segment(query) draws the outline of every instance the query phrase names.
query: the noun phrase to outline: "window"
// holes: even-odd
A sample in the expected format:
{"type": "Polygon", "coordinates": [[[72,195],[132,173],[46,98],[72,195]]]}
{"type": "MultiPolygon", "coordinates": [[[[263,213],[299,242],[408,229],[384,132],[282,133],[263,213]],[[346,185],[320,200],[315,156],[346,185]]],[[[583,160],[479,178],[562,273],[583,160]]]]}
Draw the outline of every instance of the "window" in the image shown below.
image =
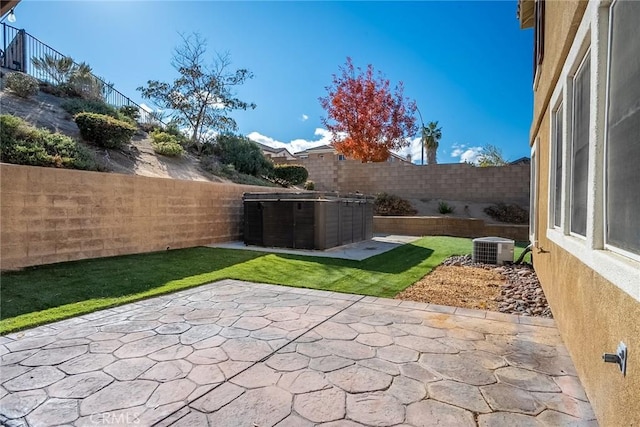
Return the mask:
{"type": "Polygon", "coordinates": [[[579,67],[573,80],[573,106],[571,163],[572,167],[571,180],[571,203],[570,232],[586,237],[588,180],[589,147],[590,111],[590,91],[591,77],[590,54],[587,54],[579,67]]]}
{"type": "Polygon", "coordinates": [[[605,195],[606,199],[606,244],[640,256],[640,37],[638,37],[638,24],[640,20],[640,2],[618,0],[611,6],[610,27],[610,42],[608,80],[608,92],[605,171],[606,181],[605,195]]]}
{"type": "Polygon", "coordinates": [[[553,114],[552,129],[552,167],[551,171],[552,189],[551,205],[553,222],[552,225],[556,227],[561,227],[562,223],[562,208],[561,210],[562,194],[563,162],[563,105],[561,103],[553,114]]]}
{"type": "Polygon", "coordinates": [[[537,72],[538,68],[542,63],[544,55],[544,35],[545,13],[545,5],[544,0],[536,0],[535,3],[534,14],[535,18],[534,33],[534,79],[537,72]]]}
{"type": "Polygon", "coordinates": [[[346,159],[346,158],[343,154],[339,154],[338,156],[338,160],[341,161],[347,160],[346,159]]]}
{"type": "Polygon", "coordinates": [[[536,150],[538,143],[537,138],[532,148],[531,155],[530,184],[530,210],[529,208],[530,239],[531,243],[535,245],[537,244],[537,194],[538,183],[537,178],[538,174],[537,170],[538,166],[536,150]]]}

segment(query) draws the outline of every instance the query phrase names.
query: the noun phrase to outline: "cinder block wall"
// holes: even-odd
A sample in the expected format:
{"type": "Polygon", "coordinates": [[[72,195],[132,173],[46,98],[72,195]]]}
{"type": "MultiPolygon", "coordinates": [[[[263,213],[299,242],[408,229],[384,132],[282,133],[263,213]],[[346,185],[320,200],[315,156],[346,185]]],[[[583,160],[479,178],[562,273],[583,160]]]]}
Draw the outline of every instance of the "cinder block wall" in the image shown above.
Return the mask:
{"type": "Polygon", "coordinates": [[[309,179],[315,182],[315,189],[327,191],[352,192],[358,191],[365,194],[373,194],[384,192],[406,198],[420,198],[471,201],[489,203],[516,203],[527,207],[529,202],[530,164],[511,165],[499,167],[476,167],[466,164],[443,164],[420,166],[402,162],[365,163],[350,160],[340,161],[333,156],[325,156],[325,158],[310,158],[296,161],[305,166],[309,172],[309,179]]]}
{"type": "Polygon", "coordinates": [[[243,217],[242,192],[284,190],[261,187],[155,178],[126,175],[0,164],[0,269],[10,269],[65,261],[197,246],[216,242],[236,240],[241,237],[243,217]]]}
{"type": "Polygon", "coordinates": [[[415,236],[442,235],[457,237],[476,238],[490,236],[495,236],[512,239],[516,241],[528,241],[528,225],[514,225],[486,224],[484,220],[478,219],[434,217],[414,217],[392,216],[375,216],[373,223],[374,233],[383,233],[415,236]]]}

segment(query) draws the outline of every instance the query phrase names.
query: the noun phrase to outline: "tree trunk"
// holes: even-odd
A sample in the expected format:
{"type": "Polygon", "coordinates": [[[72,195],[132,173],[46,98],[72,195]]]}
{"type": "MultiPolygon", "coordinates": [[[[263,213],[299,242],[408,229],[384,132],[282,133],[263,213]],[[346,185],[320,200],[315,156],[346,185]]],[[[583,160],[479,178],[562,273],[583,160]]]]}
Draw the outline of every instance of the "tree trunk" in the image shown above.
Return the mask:
{"type": "Polygon", "coordinates": [[[431,165],[432,164],[437,164],[436,153],[437,155],[437,149],[428,147],[427,150],[427,164],[431,165]]]}

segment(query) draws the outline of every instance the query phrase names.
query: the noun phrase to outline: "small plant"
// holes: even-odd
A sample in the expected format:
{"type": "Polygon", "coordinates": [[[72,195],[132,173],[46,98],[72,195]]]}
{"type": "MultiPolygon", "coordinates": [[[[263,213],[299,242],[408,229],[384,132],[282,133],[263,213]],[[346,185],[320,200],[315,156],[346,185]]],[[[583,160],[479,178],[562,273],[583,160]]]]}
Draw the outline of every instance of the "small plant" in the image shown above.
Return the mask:
{"type": "Polygon", "coordinates": [[[0,161],[9,163],[35,166],[56,167],[61,167],[88,170],[97,170],[98,168],[92,153],[87,148],[76,141],[64,135],[50,132],[44,129],[37,129],[31,126],[23,120],[17,117],[9,115],[0,115],[0,138],[2,142],[0,149],[0,161]]]}
{"type": "Polygon", "coordinates": [[[494,219],[501,222],[516,224],[526,224],[529,220],[529,215],[528,211],[515,204],[511,204],[498,203],[498,204],[489,206],[483,210],[494,219]]]}
{"type": "Polygon", "coordinates": [[[307,169],[300,165],[275,165],[273,175],[275,180],[280,184],[285,186],[298,185],[304,183],[308,177],[308,173],[307,169]]]}
{"type": "Polygon", "coordinates": [[[315,185],[314,181],[309,180],[305,182],[304,187],[305,190],[311,191],[315,190],[315,185]]]}
{"type": "Polygon", "coordinates": [[[117,148],[129,142],[137,129],[130,124],[107,115],[91,113],[80,113],[75,116],[75,121],[79,128],[83,139],[93,142],[100,146],[107,148],[117,148]]]}
{"type": "Polygon", "coordinates": [[[168,133],[156,130],[151,133],[152,143],[153,148],[156,153],[163,155],[172,157],[176,157],[180,156],[184,153],[184,149],[178,142],[176,137],[168,133]]]}
{"type": "Polygon", "coordinates": [[[30,75],[19,72],[13,72],[6,75],[5,86],[17,95],[23,98],[27,98],[34,96],[38,93],[39,85],[38,81],[30,75]]]}
{"type": "Polygon", "coordinates": [[[140,118],[140,115],[139,108],[135,106],[126,105],[128,106],[123,106],[118,109],[118,112],[122,115],[136,121],[140,118]]]}
{"type": "Polygon", "coordinates": [[[449,214],[454,212],[455,211],[455,207],[451,206],[447,203],[444,201],[440,201],[438,206],[438,210],[440,214],[449,214]]]}
{"type": "Polygon", "coordinates": [[[61,107],[66,111],[73,116],[77,115],[79,113],[85,112],[106,115],[116,118],[118,118],[118,111],[111,106],[100,100],[70,99],[61,104],[61,107]]]}
{"type": "Polygon", "coordinates": [[[376,215],[389,216],[409,216],[414,215],[418,212],[413,207],[410,202],[397,196],[384,193],[378,193],[374,202],[374,211],[376,215]]]}

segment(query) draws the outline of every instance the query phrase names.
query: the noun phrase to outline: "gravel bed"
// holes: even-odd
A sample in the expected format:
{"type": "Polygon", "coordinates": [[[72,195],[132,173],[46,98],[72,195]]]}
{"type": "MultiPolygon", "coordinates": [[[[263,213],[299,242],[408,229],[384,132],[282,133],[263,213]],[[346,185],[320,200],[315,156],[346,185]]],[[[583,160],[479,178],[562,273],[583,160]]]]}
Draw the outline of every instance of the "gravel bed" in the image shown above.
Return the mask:
{"type": "Polygon", "coordinates": [[[481,268],[497,272],[504,276],[507,281],[506,285],[502,285],[500,295],[496,299],[499,311],[504,313],[551,318],[553,317],[552,313],[533,267],[529,264],[511,264],[500,266],[491,264],[473,263],[471,255],[465,255],[463,256],[452,256],[443,261],[442,265],[453,266],[465,266],[481,268]]]}

